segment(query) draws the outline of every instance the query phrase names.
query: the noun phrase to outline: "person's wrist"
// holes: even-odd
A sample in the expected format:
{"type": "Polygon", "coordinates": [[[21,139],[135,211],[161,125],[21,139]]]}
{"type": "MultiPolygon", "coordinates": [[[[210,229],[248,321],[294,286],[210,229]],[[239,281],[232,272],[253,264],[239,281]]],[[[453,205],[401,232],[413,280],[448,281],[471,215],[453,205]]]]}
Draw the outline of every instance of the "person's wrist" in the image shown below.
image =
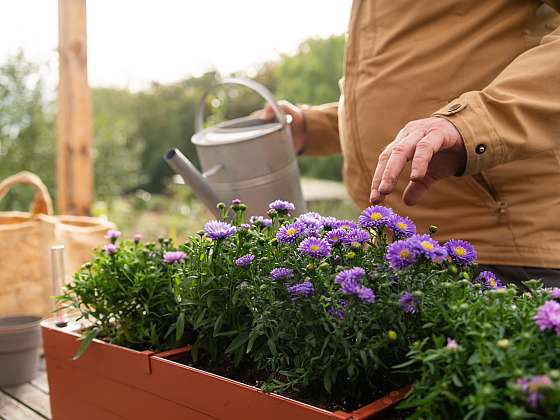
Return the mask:
{"type": "Polygon", "coordinates": [[[296,152],[298,156],[299,156],[303,155],[305,151],[306,135],[306,119],[304,114],[302,110],[300,108],[301,124],[301,129],[299,146],[297,151],[296,152]]]}

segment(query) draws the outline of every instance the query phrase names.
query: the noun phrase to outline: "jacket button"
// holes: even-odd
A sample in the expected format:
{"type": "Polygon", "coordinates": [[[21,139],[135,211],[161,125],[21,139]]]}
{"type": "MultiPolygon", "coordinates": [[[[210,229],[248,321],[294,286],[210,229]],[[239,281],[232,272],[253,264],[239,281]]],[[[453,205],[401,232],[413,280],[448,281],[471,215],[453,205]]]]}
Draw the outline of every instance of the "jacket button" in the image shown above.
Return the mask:
{"type": "Polygon", "coordinates": [[[454,112],[460,109],[461,108],[461,104],[457,103],[450,105],[447,110],[449,112],[454,112]]]}
{"type": "Polygon", "coordinates": [[[475,148],[476,153],[479,154],[483,154],[486,150],[486,146],[483,144],[478,144],[475,148]]]}

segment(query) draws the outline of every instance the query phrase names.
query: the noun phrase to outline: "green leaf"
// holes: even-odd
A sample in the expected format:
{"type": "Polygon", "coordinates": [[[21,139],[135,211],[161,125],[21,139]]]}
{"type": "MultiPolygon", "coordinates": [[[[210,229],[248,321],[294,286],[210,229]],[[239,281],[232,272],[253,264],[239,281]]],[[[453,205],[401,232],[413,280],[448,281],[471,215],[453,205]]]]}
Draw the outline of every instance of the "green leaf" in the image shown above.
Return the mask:
{"type": "Polygon", "coordinates": [[[92,341],[96,338],[100,331],[100,329],[96,328],[94,328],[90,330],[80,339],[81,343],[80,347],[77,352],[73,358],[73,360],[76,360],[80,358],[85,352],[88,348],[92,341]]]}
{"type": "Polygon", "coordinates": [[[328,393],[331,393],[332,389],[332,378],[331,371],[330,369],[326,369],[323,375],[323,385],[325,389],[328,393]]]}
{"type": "Polygon", "coordinates": [[[184,332],[185,322],[185,317],[184,312],[181,312],[178,317],[176,323],[176,334],[175,336],[176,342],[179,342],[183,336],[184,332]]]}
{"type": "Polygon", "coordinates": [[[225,352],[230,353],[236,350],[245,344],[248,340],[249,336],[247,332],[243,332],[233,339],[233,340],[228,347],[225,352]]]}

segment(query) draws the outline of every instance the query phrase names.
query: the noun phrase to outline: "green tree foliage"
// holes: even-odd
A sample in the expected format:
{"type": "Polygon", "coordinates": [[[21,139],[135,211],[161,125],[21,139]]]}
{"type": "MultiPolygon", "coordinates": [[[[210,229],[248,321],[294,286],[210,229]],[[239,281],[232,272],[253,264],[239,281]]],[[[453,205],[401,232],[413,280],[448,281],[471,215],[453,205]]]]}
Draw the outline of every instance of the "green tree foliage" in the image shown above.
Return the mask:
{"type": "Polygon", "coordinates": [[[126,90],[108,89],[95,89],[93,95],[93,111],[94,115],[93,138],[95,182],[96,195],[101,198],[106,199],[137,188],[144,178],[141,157],[146,145],[138,135],[138,121],[136,114],[138,96],[126,90]]]}
{"type": "MultiPolygon", "coordinates": [[[[189,141],[195,130],[194,123],[195,114],[203,93],[218,82],[223,76],[212,70],[198,77],[190,77],[175,83],[165,84],[154,83],[146,90],[136,93],[121,89],[105,88],[92,88],[94,122],[93,123],[96,198],[103,200],[141,188],[154,193],[163,193],[172,174],[162,157],[169,148],[178,147],[197,165],[196,149],[189,141]]],[[[37,66],[25,60],[23,54],[18,53],[0,67],[0,179],[23,169],[38,173],[54,194],[55,172],[55,102],[47,100],[44,85],[37,66]]],[[[303,42],[295,54],[282,56],[279,60],[263,63],[255,74],[250,76],[269,88],[278,99],[286,99],[296,103],[318,104],[338,100],[338,80],[342,73],[344,36],[334,36],[326,39],[311,38],[303,42]]],[[[247,115],[263,106],[264,102],[260,96],[245,87],[232,85],[215,87],[208,97],[205,110],[205,123],[211,125],[230,119],[247,115]]],[[[340,180],[340,157],[323,158],[301,158],[302,175],[340,180]]],[[[29,194],[23,198],[12,195],[2,202],[4,208],[14,205],[16,201],[27,206],[29,194]]],[[[248,76],[242,72],[233,76],[248,76]]]]}
{"type": "MultiPolygon", "coordinates": [[[[40,76],[40,66],[27,62],[21,50],[0,66],[0,180],[21,170],[28,170],[38,174],[52,191],[54,184],[54,164],[55,156],[54,133],[54,115],[52,107],[46,101],[44,84],[40,76]]],[[[32,190],[18,188],[0,202],[0,210],[27,210],[32,199],[32,190]]]]}

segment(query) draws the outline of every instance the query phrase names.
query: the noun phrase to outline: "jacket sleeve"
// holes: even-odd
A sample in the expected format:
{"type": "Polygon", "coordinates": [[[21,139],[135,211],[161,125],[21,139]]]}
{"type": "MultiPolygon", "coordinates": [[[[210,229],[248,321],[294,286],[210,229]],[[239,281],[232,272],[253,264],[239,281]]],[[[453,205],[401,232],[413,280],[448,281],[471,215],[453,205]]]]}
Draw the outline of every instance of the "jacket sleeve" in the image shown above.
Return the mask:
{"type": "MultiPolygon", "coordinates": [[[[467,162],[464,175],[473,174],[510,161],[529,158],[536,154],[560,147],[560,26],[542,39],[539,45],[526,51],[514,60],[483,90],[464,93],[434,114],[445,118],[455,125],[463,138],[467,153],[467,162]]],[[[552,1],[548,3],[558,10],[560,6],[560,1],[552,1]]]]}
{"type": "Polygon", "coordinates": [[[304,155],[322,155],[337,154],[341,152],[338,125],[338,103],[332,103],[323,105],[303,108],[304,119],[305,123],[305,143],[303,149],[304,155]]]}

